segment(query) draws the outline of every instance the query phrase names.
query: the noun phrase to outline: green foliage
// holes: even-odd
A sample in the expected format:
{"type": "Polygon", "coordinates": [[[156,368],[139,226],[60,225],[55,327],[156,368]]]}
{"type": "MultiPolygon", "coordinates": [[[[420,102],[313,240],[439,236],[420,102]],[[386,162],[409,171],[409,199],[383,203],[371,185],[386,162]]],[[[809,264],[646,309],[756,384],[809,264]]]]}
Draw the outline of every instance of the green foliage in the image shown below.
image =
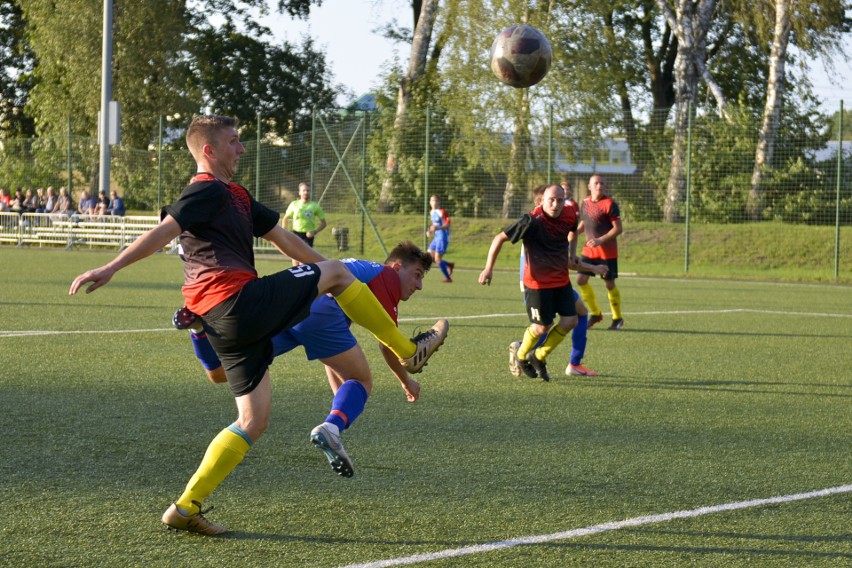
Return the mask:
{"type": "Polygon", "coordinates": [[[334,106],[336,91],[326,82],[329,74],[324,55],[318,52],[310,39],[305,39],[300,46],[285,42],[280,45],[269,44],[261,37],[254,37],[240,32],[234,24],[228,23],[219,29],[208,25],[201,29],[189,40],[188,47],[193,54],[192,69],[197,85],[204,94],[204,104],[216,113],[244,117],[243,136],[249,139],[256,134],[256,123],[248,119],[261,116],[263,131],[281,135],[310,128],[313,109],[323,110],[334,106]]]}
{"type": "Polygon", "coordinates": [[[27,137],[34,135],[34,126],[32,118],[25,114],[25,110],[32,84],[32,69],[35,63],[35,55],[26,40],[26,25],[19,2],[11,0],[2,0],[0,4],[0,137],[7,136],[27,137]]]}
{"type": "Polygon", "coordinates": [[[852,110],[844,110],[842,123],[843,127],[843,131],[842,136],[839,136],[840,126],[840,112],[839,110],[834,113],[829,122],[828,140],[836,140],[840,139],[846,141],[852,141],[852,110]]]}
{"type": "MultiPolygon", "coordinates": [[[[191,4],[178,0],[116,3],[114,14],[113,47],[113,99],[122,103],[122,142],[134,148],[146,148],[156,140],[160,115],[179,117],[184,126],[192,115],[208,108],[235,114],[244,119],[265,114],[263,129],[283,134],[307,125],[312,104],[323,109],[333,104],[334,95],[323,55],[308,39],[300,45],[267,43],[270,31],[255,23],[253,10],[268,11],[267,2],[260,0],[202,0],[191,4]],[[219,29],[208,22],[220,15],[224,22],[219,29]]],[[[49,135],[64,131],[69,117],[73,117],[74,133],[92,135],[96,130],[101,90],[93,87],[101,76],[102,19],[90,16],[102,13],[100,0],[69,0],[58,4],[49,0],[21,0],[29,31],[29,42],[38,59],[27,113],[34,117],[39,134],[49,135]]],[[[298,17],[305,17],[314,1],[302,0],[278,1],[278,8],[298,17]]],[[[255,126],[248,124],[249,137],[255,126]]]]}

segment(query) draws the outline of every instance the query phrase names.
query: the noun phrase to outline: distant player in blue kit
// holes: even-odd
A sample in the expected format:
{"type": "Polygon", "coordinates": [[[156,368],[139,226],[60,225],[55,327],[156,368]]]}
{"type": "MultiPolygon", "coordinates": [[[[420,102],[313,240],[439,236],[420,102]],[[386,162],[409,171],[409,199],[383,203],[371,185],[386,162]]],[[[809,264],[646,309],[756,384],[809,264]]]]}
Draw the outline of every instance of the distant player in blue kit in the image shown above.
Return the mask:
{"type": "Polygon", "coordinates": [[[439,268],[445,277],[443,283],[452,283],[452,275],[455,265],[454,263],[443,260],[443,257],[446,253],[450,239],[450,219],[446,211],[439,206],[441,205],[440,198],[436,195],[430,196],[430,204],[431,208],[430,215],[431,224],[427,230],[427,235],[434,236],[432,241],[428,249],[439,268]]]}
{"type": "MultiPolygon", "coordinates": [[[[363,411],[372,388],[372,377],[366,357],[350,330],[351,322],[333,298],[323,294],[312,303],[308,317],[296,325],[279,333],[272,338],[274,357],[287,353],[299,346],[304,346],[308,360],[319,360],[324,364],[329,383],[334,394],[330,412],[324,422],[313,429],[310,436],[311,442],[325,454],[333,470],[341,476],[350,477],[354,475],[354,467],[340,440],[340,432],[349,428],[363,411]]],[[[384,264],[364,260],[346,259],[342,261],[355,278],[367,285],[394,321],[398,322],[398,306],[401,301],[406,301],[417,291],[422,289],[423,279],[434,259],[411,242],[402,242],[391,251],[384,264]]],[[[196,355],[203,365],[210,380],[215,383],[226,382],[226,377],[221,362],[209,342],[198,319],[184,307],[175,313],[174,322],[179,329],[189,329],[196,355]]],[[[418,401],[420,384],[410,376],[393,352],[383,345],[378,344],[388,366],[399,381],[409,402],[418,401]]]]}

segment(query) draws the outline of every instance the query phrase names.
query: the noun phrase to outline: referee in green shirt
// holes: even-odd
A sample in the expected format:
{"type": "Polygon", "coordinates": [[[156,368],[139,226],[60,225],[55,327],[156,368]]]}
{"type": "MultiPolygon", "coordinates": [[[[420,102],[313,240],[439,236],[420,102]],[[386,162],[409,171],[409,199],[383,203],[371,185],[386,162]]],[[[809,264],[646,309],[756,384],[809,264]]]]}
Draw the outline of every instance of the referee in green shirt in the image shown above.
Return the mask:
{"type": "MultiPolygon", "coordinates": [[[[315,236],[327,226],[324,212],[318,203],[310,200],[310,186],[302,181],[299,185],[299,199],[291,202],[282,218],[284,229],[289,228],[288,224],[292,222],[292,232],[298,236],[309,245],[313,247],[315,236]]],[[[293,266],[301,264],[293,259],[293,266]]]]}

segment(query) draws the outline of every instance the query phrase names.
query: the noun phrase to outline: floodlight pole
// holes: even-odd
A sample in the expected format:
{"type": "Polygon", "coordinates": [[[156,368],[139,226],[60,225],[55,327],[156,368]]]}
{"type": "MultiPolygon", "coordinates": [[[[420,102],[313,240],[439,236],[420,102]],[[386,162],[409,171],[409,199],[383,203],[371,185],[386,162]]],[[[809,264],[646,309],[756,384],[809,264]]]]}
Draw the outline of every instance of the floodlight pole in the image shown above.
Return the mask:
{"type": "Polygon", "coordinates": [[[103,13],[103,32],[102,65],[101,116],[99,123],[100,155],[99,182],[99,189],[108,195],[109,191],[110,169],[109,118],[109,105],[112,95],[112,39],[113,17],[113,0],[104,0],[103,13]]]}

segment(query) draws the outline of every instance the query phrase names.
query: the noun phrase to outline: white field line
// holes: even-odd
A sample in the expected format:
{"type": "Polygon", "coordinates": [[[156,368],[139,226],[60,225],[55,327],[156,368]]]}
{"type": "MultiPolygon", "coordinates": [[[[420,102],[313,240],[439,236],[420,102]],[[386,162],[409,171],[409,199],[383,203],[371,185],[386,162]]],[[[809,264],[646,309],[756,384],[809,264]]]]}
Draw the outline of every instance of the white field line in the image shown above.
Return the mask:
{"type": "MultiPolygon", "coordinates": [[[[852,314],[798,312],[746,309],[725,309],[723,310],[685,310],[663,311],[633,312],[624,312],[629,316],[654,315],[686,315],[709,314],[746,313],[809,317],[852,318],[852,314]]],[[[10,330],[4,331],[0,330],[0,338],[51,335],[106,334],[161,332],[174,331],[173,327],[167,328],[138,329],[130,330],[80,330],[76,331],[70,330],[63,331],[41,330],[10,330]]],[[[398,318],[399,322],[434,321],[443,317],[452,320],[463,320],[514,317],[526,317],[525,313],[499,313],[495,314],[481,314],[462,316],[432,316],[405,318],[398,318]]],[[[610,314],[603,311],[604,316],[610,314]]]]}
{"type": "Polygon", "coordinates": [[[673,512],[637,517],[620,521],[609,522],[552,534],[527,536],[505,541],[487,543],[398,558],[348,565],[342,568],[379,568],[413,564],[468,555],[484,553],[517,546],[539,544],[559,540],[573,539],[638,526],[696,517],[724,512],[823,497],[838,494],[852,492],[852,484],[808,492],[761,499],[748,500],[673,512]]]}
{"type": "MultiPolygon", "coordinates": [[[[707,310],[683,310],[661,311],[633,312],[623,312],[628,316],[653,315],[684,315],[707,314],[750,313],[760,314],[817,317],[852,318],[852,314],[822,313],[797,312],[749,309],[743,308],[739,309],[707,310]]],[[[512,314],[486,314],[463,316],[444,316],[448,319],[453,320],[476,319],[507,317],[526,317],[527,313],[516,313],[512,314]]],[[[440,319],[432,316],[427,317],[409,318],[399,318],[399,322],[422,321],[426,321],[440,319]]],[[[610,313],[602,312],[603,315],[611,315],[610,313]]]]}
{"type": "Polygon", "coordinates": [[[139,329],[129,330],[86,330],[44,331],[35,330],[27,331],[0,331],[0,338],[9,337],[44,336],[49,335],[75,335],[98,334],[114,334],[137,333],[147,333],[152,332],[175,331],[174,327],[168,328],[139,329]]]}

